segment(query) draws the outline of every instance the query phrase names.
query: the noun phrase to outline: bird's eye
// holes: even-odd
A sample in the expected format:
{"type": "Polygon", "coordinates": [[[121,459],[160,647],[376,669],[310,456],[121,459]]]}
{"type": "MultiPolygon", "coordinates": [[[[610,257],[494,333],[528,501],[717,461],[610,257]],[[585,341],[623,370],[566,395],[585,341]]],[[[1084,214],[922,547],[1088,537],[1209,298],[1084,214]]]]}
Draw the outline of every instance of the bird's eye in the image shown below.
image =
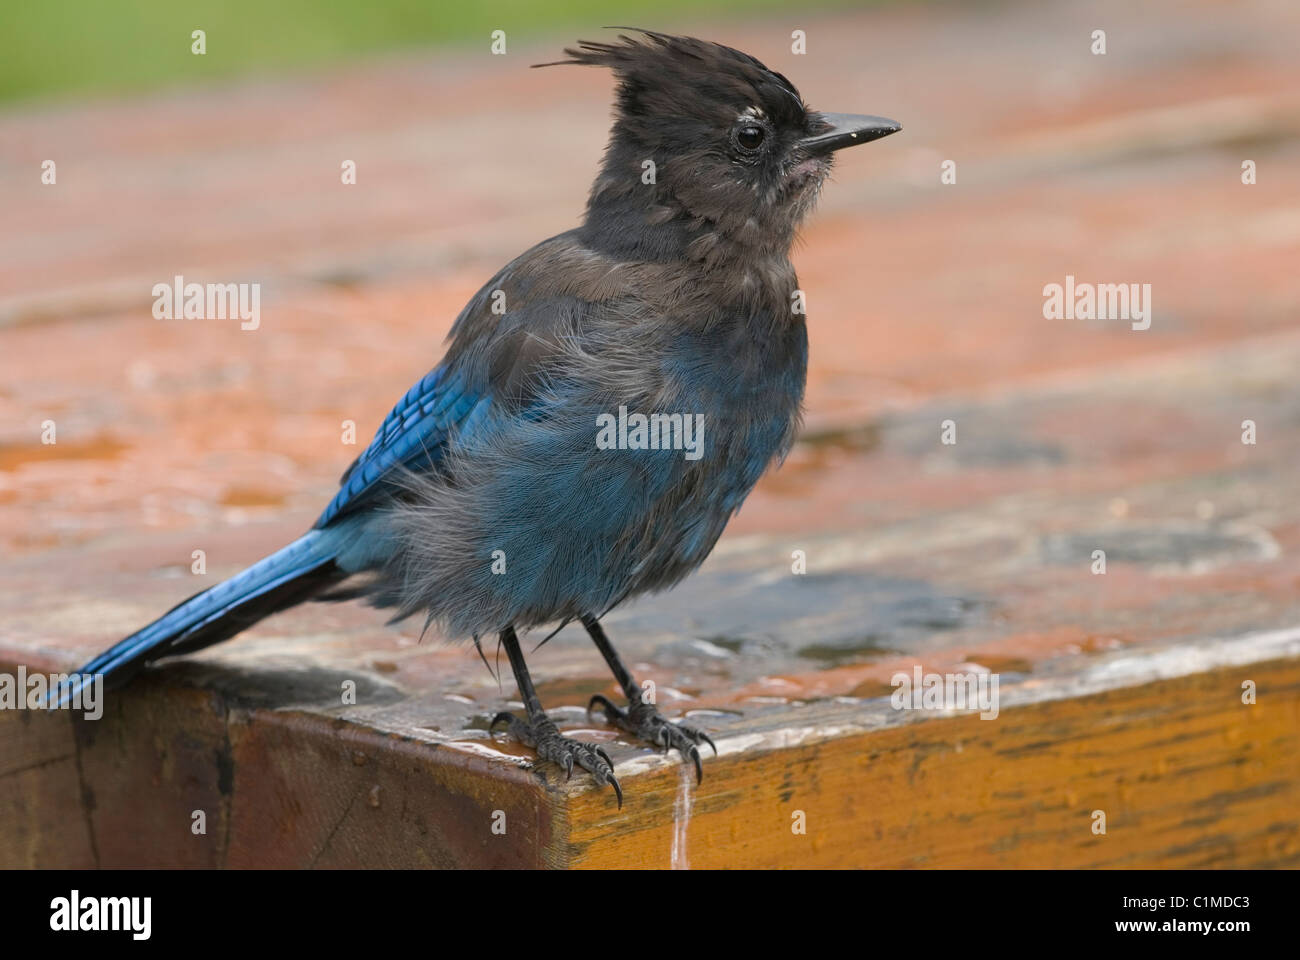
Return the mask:
{"type": "Polygon", "coordinates": [[[744,150],[757,150],[765,138],[765,131],[761,126],[753,125],[747,125],[739,128],[736,135],[737,142],[744,150]]]}

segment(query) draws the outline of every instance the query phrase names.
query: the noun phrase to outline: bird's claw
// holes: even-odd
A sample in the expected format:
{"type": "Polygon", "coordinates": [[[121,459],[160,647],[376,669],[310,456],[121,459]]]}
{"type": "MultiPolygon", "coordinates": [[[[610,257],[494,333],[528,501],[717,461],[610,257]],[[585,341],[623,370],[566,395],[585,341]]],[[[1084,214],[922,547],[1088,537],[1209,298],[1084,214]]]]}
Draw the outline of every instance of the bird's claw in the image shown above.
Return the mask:
{"type": "Polygon", "coordinates": [[[717,757],[717,747],[706,733],[688,724],[671,722],[662,716],[653,705],[638,701],[631,703],[627,709],[620,708],[603,695],[597,694],[592,697],[587,708],[588,718],[592,715],[593,708],[600,707],[608,722],[649,743],[662,747],[664,754],[675,748],[680,752],[683,761],[693,763],[697,777],[697,784],[702,782],[702,763],[697,744],[707,743],[717,757]]]}
{"type": "Polygon", "coordinates": [[[552,720],[543,716],[531,722],[525,721],[508,712],[497,713],[489,725],[490,732],[502,721],[507,722],[509,734],[526,745],[536,749],[539,761],[553,761],[565,771],[566,779],[571,779],[575,765],[590,772],[598,785],[608,784],[613,787],[620,810],[623,800],[621,786],[615,774],[613,761],[604,749],[599,746],[562,736],[552,720]]]}

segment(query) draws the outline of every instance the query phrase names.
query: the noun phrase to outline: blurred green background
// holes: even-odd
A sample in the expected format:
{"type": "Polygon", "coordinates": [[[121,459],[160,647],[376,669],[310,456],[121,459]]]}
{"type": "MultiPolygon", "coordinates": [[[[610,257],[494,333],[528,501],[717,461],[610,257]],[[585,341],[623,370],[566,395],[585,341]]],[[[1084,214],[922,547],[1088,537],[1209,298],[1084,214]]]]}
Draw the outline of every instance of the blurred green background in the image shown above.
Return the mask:
{"type": "MultiPolygon", "coordinates": [[[[572,28],[594,29],[609,24],[671,29],[674,19],[809,9],[790,0],[545,0],[491,0],[487,2],[455,2],[451,0],[0,0],[0,101],[64,94],[109,93],[186,84],[207,79],[298,67],[423,46],[488,44],[492,30],[505,29],[508,41],[566,30],[573,40],[572,28]],[[191,54],[191,34],[196,28],[206,31],[207,55],[191,54]]],[[[871,0],[817,0],[818,7],[859,6],[871,0]]]]}

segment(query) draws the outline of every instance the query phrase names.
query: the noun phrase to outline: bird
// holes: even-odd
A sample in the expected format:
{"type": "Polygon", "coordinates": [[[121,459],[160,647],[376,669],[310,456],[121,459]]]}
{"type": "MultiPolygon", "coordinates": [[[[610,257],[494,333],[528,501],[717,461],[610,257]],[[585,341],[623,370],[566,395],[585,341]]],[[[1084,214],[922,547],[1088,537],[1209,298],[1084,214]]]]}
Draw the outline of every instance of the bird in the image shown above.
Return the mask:
{"type": "Polygon", "coordinates": [[[808,354],[804,301],[790,257],[798,228],[814,206],[838,150],[895,134],[901,124],[884,117],[814,111],[787,78],[746,53],[715,42],[635,28],[609,41],[580,41],[552,64],[608,68],[617,80],[612,130],[580,225],[541,242],[504,266],[472,298],[454,321],[442,360],[399,399],[368,445],[343,474],[338,491],[306,534],[232,577],[193,596],[89,661],[77,673],[118,687],[154,660],[190,653],[230,638],[265,617],[310,599],[359,599],[392,612],[392,623],[418,614],[450,640],[480,642],[495,635],[508,656],[524,713],[500,712],[491,721],[572,776],[575,765],[624,801],[612,760],[599,745],[564,737],[542,706],[525,661],[519,633],[581,622],[628,700],[623,707],[598,694],[587,707],[634,738],[680,755],[703,781],[699,746],[717,747],[704,729],[665,718],[645,696],[600,623],[609,611],[635,596],[667,590],[700,566],[763,473],[784,459],[800,427],[808,354]]]}

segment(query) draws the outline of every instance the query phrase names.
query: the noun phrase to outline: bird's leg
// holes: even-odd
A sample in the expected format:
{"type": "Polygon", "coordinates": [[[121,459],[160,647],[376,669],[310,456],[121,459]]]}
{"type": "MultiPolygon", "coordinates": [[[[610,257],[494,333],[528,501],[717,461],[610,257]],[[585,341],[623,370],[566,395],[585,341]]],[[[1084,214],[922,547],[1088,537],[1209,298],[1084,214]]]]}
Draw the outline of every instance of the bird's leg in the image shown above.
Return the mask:
{"type": "Polygon", "coordinates": [[[613,786],[620,809],[622,804],[621,787],[613,771],[613,764],[605,751],[597,745],[581,742],[562,736],[555,724],[544,712],[527,669],[521,649],[513,627],[507,627],[501,634],[501,641],[507,652],[510,662],[527,715],[527,720],[522,720],[510,712],[498,713],[491,722],[489,730],[504,721],[510,734],[527,745],[536,749],[539,759],[553,761],[562,767],[570,778],[575,764],[591,772],[598,785],[609,783],[613,786]]]}
{"type": "Polygon", "coordinates": [[[697,744],[708,743],[716,757],[716,747],[707,733],[687,724],[670,722],[659,713],[653,703],[646,702],[641,689],[619,657],[596,618],[588,615],[582,618],[582,622],[611,669],[629,702],[626,709],[619,708],[602,695],[593,696],[588,706],[589,716],[594,707],[600,707],[608,721],[639,738],[663,748],[665,752],[672,748],[678,749],[684,761],[693,761],[697,775],[697,783],[702,781],[702,765],[697,744]]]}

